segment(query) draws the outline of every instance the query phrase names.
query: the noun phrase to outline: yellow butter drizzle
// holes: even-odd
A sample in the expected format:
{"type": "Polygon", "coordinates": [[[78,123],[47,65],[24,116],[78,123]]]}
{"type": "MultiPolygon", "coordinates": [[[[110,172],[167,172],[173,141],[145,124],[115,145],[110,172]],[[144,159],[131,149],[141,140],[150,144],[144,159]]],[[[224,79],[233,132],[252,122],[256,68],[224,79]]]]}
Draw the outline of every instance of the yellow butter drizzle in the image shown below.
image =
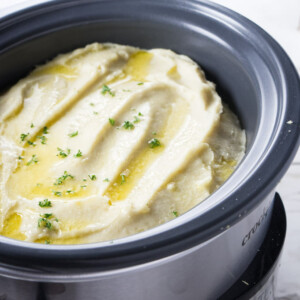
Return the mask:
{"type": "Polygon", "coordinates": [[[1,235],[11,238],[21,240],[25,240],[26,238],[26,236],[22,233],[20,232],[20,228],[22,221],[22,217],[21,215],[17,213],[14,213],[9,216],[9,217],[5,219],[2,231],[1,230],[1,235]]]}

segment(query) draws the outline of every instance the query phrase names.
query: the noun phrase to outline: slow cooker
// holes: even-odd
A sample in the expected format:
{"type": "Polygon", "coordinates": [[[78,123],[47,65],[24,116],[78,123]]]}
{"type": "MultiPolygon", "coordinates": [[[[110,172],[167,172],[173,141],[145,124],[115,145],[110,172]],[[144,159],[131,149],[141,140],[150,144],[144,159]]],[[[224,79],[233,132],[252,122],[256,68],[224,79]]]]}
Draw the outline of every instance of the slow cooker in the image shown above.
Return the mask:
{"type": "Polygon", "coordinates": [[[255,24],[234,12],[211,2],[188,0],[62,0],[46,2],[8,15],[0,19],[0,90],[7,88],[29,72],[35,66],[63,53],[92,42],[112,42],[147,48],[168,48],[191,57],[202,66],[209,80],[216,82],[219,94],[239,116],[247,136],[247,152],[241,164],[226,182],[205,201],[176,219],[147,231],[115,241],[78,245],[48,245],[28,243],[0,236],[0,299],[45,299],[49,300],[106,299],[110,300],[137,299],[177,300],[212,299],[233,299],[243,297],[256,299],[272,286],[274,277],[270,272],[275,269],[284,238],[285,230],[284,209],[274,191],[276,185],[286,171],[294,156],[299,144],[300,94],[299,77],[287,55],[273,39],[255,24]],[[271,233],[276,231],[282,237],[277,244],[277,250],[267,268],[252,280],[247,279],[261,263],[261,248],[267,256],[273,248],[265,246],[271,233]],[[282,227],[276,229],[277,219],[282,227]],[[264,280],[269,284],[263,288],[264,280]]]}

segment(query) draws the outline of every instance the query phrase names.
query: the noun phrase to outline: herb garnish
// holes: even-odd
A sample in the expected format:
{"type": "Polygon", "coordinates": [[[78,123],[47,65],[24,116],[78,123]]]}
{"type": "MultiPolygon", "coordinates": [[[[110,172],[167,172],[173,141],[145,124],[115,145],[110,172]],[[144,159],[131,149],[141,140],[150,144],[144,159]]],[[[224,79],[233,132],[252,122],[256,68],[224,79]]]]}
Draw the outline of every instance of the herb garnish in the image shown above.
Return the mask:
{"type": "Polygon", "coordinates": [[[139,111],[138,116],[145,116],[140,112],[139,111]]]}
{"type": "Polygon", "coordinates": [[[25,134],[23,132],[20,136],[21,141],[24,141],[29,134],[30,133],[25,134]]]}
{"type": "Polygon", "coordinates": [[[70,153],[71,151],[70,149],[66,149],[66,151],[60,148],[58,148],[56,149],[60,152],[56,155],[61,157],[63,158],[67,157],[70,153]]]}
{"type": "Polygon", "coordinates": [[[29,140],[28,139],[27,143],[32,146],[35,147],[37,145],[35,143],[29,140]]]}
{"type": "Polygon", "coordinates": [[[43,134],[48,134],[49,132],[48,131],[48,127],[45,126],[43,129],[43,134]]]}
{"type": "Polygon", "coordinates": [[[91,180],[94,181],[97,179],[96,175],[92,174],[94,175],[88,175],[91,180]]]}
{"type": "Polygon", "coordinates": [[[109,118],[109,122],[113,127],[115,124],[115,120],[111,118],[109,118]]]}
{"type": "Polygon", "coordinates": [[[178,217],[178,212],[176,211],[174,211],[172,212],[175,217],[178,217]]]}
{"type": "Polygon", "coordinates": [[[18,157],[19,160],[23,160],[23,157],[21,156],[18,157]]]}
{"type": "Polygon", "coordinates": [[[50,241],[49,240],[45,240],[44,244],[45,243],[46,244],[50,244],[50,241]]]}
{"type": "Polygon", "coordinates": [[[134,120],[133,123],[137,123],[140,122],[140,118],[139,118],[136,116],[134,116],[134,120]]]}
{"type": "Polygon", "coordinates": [[[61,192],[52,190],[53,194],[58,197],[61,197],[62,195],[62,193],[61,192]]]}
{"type": "Polygon", "coordinates": [[[32,122],[30,126],[32,129],[34,126],[34,124],[32,122]]]}
{"type": "Polygon", "coordinates": [[[133,123],[129,121],[124,121],[123,125],[122,126],[127,130],[133,130],[135,127],[133,123]]]}
{"type": "Polygon", "coordinates": [[[102,181],[107,182],[109,182],[109,180],[110,179],[106,178],[102,181]]]}
{"type": "Polygon", "coordinates": [[[121,184],[124,184],[126,181],[126,176],[123,174],[119,175],[121,176],[121,184]]]}
{"type": "Polygon", "coordinates": [[[38,137],[41,141],[41,144],[46,144],[46,142],[47,138],[44,136],[37,136],[37,139],[38,137]]]}
{"type": "Polygon", "coordinates": [[[31,156],[33,157],[28,161],[26,165],[29,166],[29,165],[38,163],[38,159],[36,155],[35,154],[31,156]]]}
{"type": "Polygon", "coordinates": [[[112,91],[107,85],[103,85],[102,88],[102,92],[101,92],[104,96],[107,92],[108,93],[113,97],[115,96],[115,92],[112,91]]]}
{"type": "Polygon", "coordinates": [[[78,151],[74,156],[75,157],[82,157],[82,153],[80,149],[78,151]]]}
{"type": "Polygon", "coordinates": [[[52,207],[52,205],[51,201],[47,200],[49,199],[44,199],[43,201],[39,201],[39,206],[42,207],[52,207]]]}
{"type": "Polygon", "coordinates": [[[145,82],[141,82],[136,85],[143,85],[144,83],[145,82]]]}
{"type": "MultiPolygon", "coordinates": [[[[41,217],[38,221],[38,227],[43,227],[49,229],[49,230],[52,229],[53,224],[52,224],[50,220],[54,218],[53,214],[52,213],[48,213],[46,214],[40,215],[41,217]]],[[[56,218],[55,217],[54,221],[58,222],[58,219],[56,218]]]]}
{"type": "Polygon", "coordinates": [[[155,148],[161,146],[161,145],[160,141],[156,138],[154,138],[150,140],[149,139],[148,143],[150,147],[151,148],[155,148]]]}
{"type": "Polygon", "coordinates": [[[61,177],[57,178],[54,184],[55,185],[62,185],[66,179],[67,180],[68,178],[72,179],[75,177],[73,176],[66,171],[64,171],[64,173],[61,177]]]}
{"type": "Polygon", "coordinates": [[[68,134],[69,137],[74,137],[78,135],[78,131],[68,134]]]}

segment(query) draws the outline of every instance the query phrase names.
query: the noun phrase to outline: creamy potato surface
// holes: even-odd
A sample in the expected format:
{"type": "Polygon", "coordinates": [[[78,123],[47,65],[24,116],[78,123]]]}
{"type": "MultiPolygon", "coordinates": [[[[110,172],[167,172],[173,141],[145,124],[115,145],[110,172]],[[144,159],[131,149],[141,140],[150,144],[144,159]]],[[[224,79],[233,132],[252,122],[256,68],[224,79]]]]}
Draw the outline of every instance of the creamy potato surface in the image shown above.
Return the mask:
{"type": "Polygon", "coordinates": [[[0,97],[0,234],[17,239],[34,242],[57,244],[78,244],[116,239],[143,231],[176,218],[202,201],[224,182],[244,155],[245,149],[245,135],[236,117],[221,101],[212,83],[207,81],[198,65],[189,58],[164,49],[143,50],[132,47],[113,44],[99,44],[95,43],[67,54],[60,55],[48,63],[37,68],[0,97]]]}

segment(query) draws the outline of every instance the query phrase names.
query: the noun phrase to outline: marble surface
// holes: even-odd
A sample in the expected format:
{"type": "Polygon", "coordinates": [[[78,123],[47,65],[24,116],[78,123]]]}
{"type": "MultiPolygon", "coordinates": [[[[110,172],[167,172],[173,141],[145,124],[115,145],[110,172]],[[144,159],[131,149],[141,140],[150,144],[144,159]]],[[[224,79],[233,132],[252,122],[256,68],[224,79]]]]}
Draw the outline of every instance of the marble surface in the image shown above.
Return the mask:
{"type": "MultiPolygon", "coordinates": [[[[300,186],[299,182],[300,178],[300,151],[298,151],[292,165],[277,187],[277,190],[283,199],[287,214],[288,222],[288,227],[286,240],[278,276],[276,298],[282,300],[300,300],[300,186]]],[[[215,2],[232,9],[245,16],[256,23],[264,29],[276,39],[290,56],[300,74],[300,0],[215,0],[215,2]]],[[[0,0],[0,17],[14,10],[24,7],[30,3],[38,3],[46,1],[44,0],[31,0],[30,2],[22,0],[0,0]]]]}

